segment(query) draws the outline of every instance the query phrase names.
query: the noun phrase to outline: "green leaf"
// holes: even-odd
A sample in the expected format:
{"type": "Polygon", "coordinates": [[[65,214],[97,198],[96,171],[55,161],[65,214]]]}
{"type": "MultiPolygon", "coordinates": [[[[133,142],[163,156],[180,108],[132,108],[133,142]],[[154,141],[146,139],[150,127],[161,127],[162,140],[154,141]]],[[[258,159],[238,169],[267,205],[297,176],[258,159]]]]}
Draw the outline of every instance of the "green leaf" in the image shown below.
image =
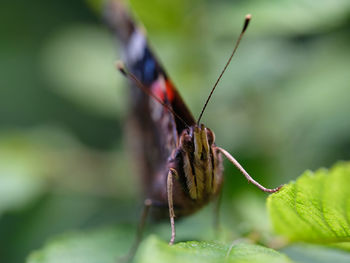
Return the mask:
{"type": "Polygon", "coordinates": [[[323,246],[311,244],[293,244],[295,245],[287,246],[280,251],[284,253],[294,261],[300,263],[326,263],[333,262],[342,263],[346,263],[350,262],[350,253],[337,249],[330,248],[323,246]]]}
{"type": "Polygon", "coordinates": [[[309,241],[307,242],[330,244],[335,243],[337,247],[349,248],[350,234],[350,163],[339,163],[329,170],[321,169],[315,172],[307,171],[300,177],[296,181],[284,186],[280,192],[270,195],[267,202],[271,220],[275,231],[292,241],[309,241]]]}
{"type": "Polygon", "coordinates": [[[181,242],[170,247],[166,242],[160,240],[154,236],[150,236],[142,245],[135,261],[138,263],[165,262],[171,263],[180,262],[185,263],[208,262],[257,262],[261,263],[266,262],[291,262],[286,256],[272,249],[266,248],[261,246],[248,244],[238,243],[234,245],[229,245],[212,242],[199,242],[195,241],[181,242]]]}
{"type": "Polygon", "coordinates": [[[28,257],[27,262],[30,263],[48,263],[63,262],[68,263],[72,262],[77,263],[103,263],[108,262],[113,263],[117,262],[117,259],[125,256],[132,243],[132,236],[131,234],[134,228],[131,228],[127,226],[120,226],[112,228],[112,227],[86,232],[66,233],[50,241],[40,250],[34,252],[28,257]]]}
{"type": "MultiPolygon", "coordinates": [[[[134,227],[120,225],[117,227],[112,227],[86,232],[77,232],[64,234],[50,241],[40,250],[34,252],[27,258],[27,263],[57,263],[55,262],[76,263],[111,263],[123,258],[128,252],[132,243],[134,231],[134,227]]],[[[184,263],[189,262],[193,263],[198,262],[257,262],[261,263],[268,262],[291,262],[286,256],[274,250],[260,246],[240,243],[233,245],[222,244],[213,242],[201,242],[191,241],[178,243],[172,246],[154,236],[149,236],[141,245],[137,253],[134,261],[138,263],[155,262],[180,262],[184,263]]]]}

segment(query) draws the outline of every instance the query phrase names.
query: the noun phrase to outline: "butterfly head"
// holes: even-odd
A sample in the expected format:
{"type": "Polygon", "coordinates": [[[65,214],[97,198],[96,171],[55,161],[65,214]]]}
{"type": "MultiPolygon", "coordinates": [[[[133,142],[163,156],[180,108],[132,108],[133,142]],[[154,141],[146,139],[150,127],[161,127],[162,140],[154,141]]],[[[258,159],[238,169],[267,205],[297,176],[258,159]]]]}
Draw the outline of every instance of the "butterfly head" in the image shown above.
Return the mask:
{"type": "Polygon", "coordinates": [[[183,131],[180,137],[180,147],[187,151],[194,151],[196,152],[205,154],[209,149],[209,147],[213,146],[215,142],[215,134],[208,128],[202,124],[200,125],[195,125],[191,126],[183,131]]]}
{"type": "Polygon", "coordinates": [[[184,130],[180,137],[179,145],[183,167],[184,174],[186,178],[186,184],[190,197],[198,202],[206,202],[216,195],[222,182],[221,158],[216,149],[214,133],[208,128],[203,125],[194,125],[184,130]]]}

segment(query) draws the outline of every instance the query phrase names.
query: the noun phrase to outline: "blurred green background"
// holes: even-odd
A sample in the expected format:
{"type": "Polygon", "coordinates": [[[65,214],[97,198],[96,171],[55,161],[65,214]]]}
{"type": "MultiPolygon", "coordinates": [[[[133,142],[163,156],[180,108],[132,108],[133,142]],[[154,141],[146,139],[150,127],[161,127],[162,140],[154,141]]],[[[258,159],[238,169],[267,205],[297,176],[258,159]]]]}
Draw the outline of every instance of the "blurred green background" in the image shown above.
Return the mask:
{"type": "MultiPolygon", "coordinates": [[[[124,81],[114,69],[114,61],[120,57],[118,47],[101,20],[98,1],[39,0],[35,1],[2,0],[0,6],[0,262],[22,262],[31,250],[39,248],[54,235],[73,230],[85,230],[107,225],[137,221],[141,206],[138,181],[124,131],[128,110],[128,91],[124,81]]],[[[234,59],[212,99],[202,121],[216,133],[217,144],[230,151],[257,180],[270,187],[289,181],[305,170],[329,166],[339,160],[348,160],[350,156],[350,1],[346,0],[279,0],[194,1],[180,0],[132,0],[131,5],[135,15],[146,27],[150,41],[193,113],[197,117],[210,90],[228,57],[241,28],[245,14],[251,13],[253,17],[250,27],[234,59]]],[[[222,214],[228,228],[237,234],[227,234],[231,239],[259,227],[268,227],[268,222],[262,223],[265,195],[247,183],[234,167],[227,164],[225,171],[224,201],[222,214]]],[[[196,216],[182,223],[193,231],[181,238],[181,226],[178,240],[205,238],[203,229],[211,227],[210,219],[196,216]]],[[[170,233],[166,223],[162,231],[166,239],[170,233]]],[[[202,213],[210,215],[212,210],[207,208],[202,213]]]]}

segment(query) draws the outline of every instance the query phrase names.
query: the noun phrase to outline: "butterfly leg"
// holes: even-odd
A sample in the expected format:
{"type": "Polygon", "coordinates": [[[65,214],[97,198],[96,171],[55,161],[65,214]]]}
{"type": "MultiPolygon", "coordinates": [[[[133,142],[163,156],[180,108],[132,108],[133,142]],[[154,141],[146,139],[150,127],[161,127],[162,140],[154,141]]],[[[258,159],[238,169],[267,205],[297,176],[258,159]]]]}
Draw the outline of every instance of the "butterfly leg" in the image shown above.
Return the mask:
{"type": "Polygon", "coordinates": [[[169,245],[173,245],[174,243],[176,234],[175,229],[175,225],[174,220],[175,216],[173,204],[173,176],[177,177],[177,171],[175,170],[176,169],[170,168],[168,173],[167,180],[167,191],[168,201],[169,213],[171,228],[171,238],[169,242],[169,245]]]}
{"type": "Polygon", "coordinates": [[[128,255],[124,258],[123,258],[118,262],[131,262],[131,261],[135,255],[139,246],[141,242],[145,225],[149,212],[150,209],[152,205],[152,200],[150,199],[145,199],[142,213],[139,224],[137,230],[136,237],[133,245],[129,251],[128,255]]]}
{"type": "Polygon", "coordinates": [[[239,171],[245,176],[247,180],[256,186],[260,189],[265,192],[273,193],[279,191],[283,185],[280,186],[272,189],[266,188],[254,180],[245,170],[234,157],[225,150],[219,147],[216,147],[216,149],[220,151],[223,155],[224,154],[227,159],[238,168],[239,171]]]}

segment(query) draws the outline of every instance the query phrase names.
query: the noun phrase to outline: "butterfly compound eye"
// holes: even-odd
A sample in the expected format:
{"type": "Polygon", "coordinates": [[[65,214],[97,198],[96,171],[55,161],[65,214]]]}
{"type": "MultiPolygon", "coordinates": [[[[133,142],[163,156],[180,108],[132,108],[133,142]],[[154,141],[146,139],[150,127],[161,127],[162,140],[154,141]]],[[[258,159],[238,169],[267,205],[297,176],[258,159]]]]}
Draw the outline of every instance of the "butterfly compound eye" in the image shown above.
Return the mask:
{"type": "Polygon", "coordinates": [[[212,145],[215,141],[215,134],[208,128],[206,128],[208,141],[209,145],[212,145]]]}

